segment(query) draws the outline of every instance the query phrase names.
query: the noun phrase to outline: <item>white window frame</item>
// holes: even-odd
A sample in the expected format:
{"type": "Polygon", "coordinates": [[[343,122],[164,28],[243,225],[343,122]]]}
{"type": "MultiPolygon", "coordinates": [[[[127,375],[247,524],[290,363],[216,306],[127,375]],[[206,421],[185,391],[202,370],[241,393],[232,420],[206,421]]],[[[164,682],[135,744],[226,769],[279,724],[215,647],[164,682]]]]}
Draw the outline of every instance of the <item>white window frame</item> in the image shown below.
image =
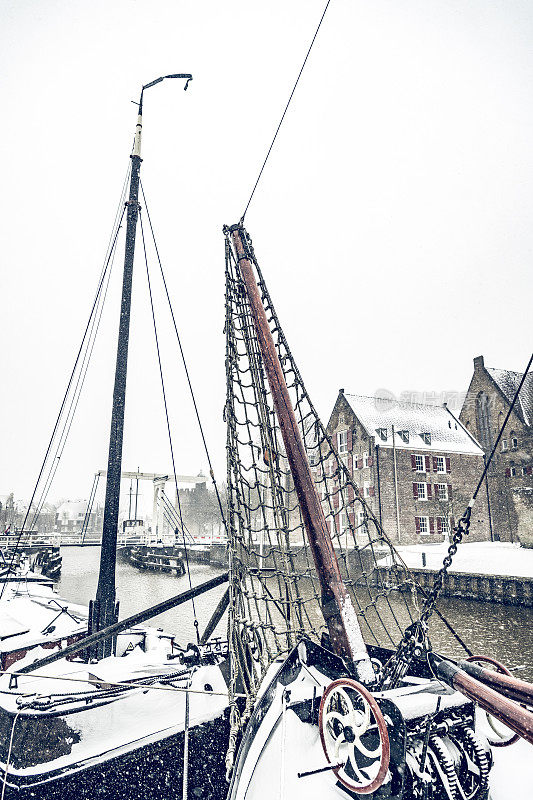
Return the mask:
{"type": "MultiPolygon", "coordinates": [[[[450,522],[448,517],[446,516],[439,516],[441,517],[436,517],[436,521],[440,519],[441,523],[441,533],[444,534],[449,534],[450,532],[450,522]]],[[[436,526],[437,522],[435,522],[436,526]]]]}
{"type": "Polygon", "coordinates": [[[511,448],[515,450],[518,449],[518,438],[514,437],[511,440],[511,448]]]}
{"type": "Polygon", "coordinates": [[[415,454],[415,458],[416,470],[417,473],[425,473],[426,471],[425,459],[424,455],[415,454]],[[419,463],[421,463],[421,467],[419,467],[419,463]]]}
{"type": "Polygon", "coordinates": [[[420,501],[428,501],[427,483],[423,482],[417,482],[417,499],[420,501]]]}
{"type": "Polygon", "coordinates": [[[365,498],[369,498],[370,496],[369,492],[370,490],[370,482],[368,481],[364,481],[363,486],[363,497],[365,498]]]}
{"type": "Polygon", "coordinates": [[[436,483],[435,485],[437,497],[436,499],[442,501],[446,501],[449,499],[448,488],[448,483],[436,483]]]}
{"type": "Polygon", "coordinates": [[[507,439],[502,439],[501,448],[502,451],[507,451],[508,449],[508,444],[507,439]]]}
{"type": "Polygon", "coordinates": [[[368,464],[369,455],[368,451],[364,451],[363,454],[363,468],[368,468],[369,465],[368,464]]]}
{"type": "Polygon", "coordinates": [[[527,466],[522,466],[522,475],[525,476],[528,474],[527,469],[528,469],[527,466]]]}
{"type": "Polygon", "coordinates": [[[515,466],[511,466],[510,469],[510,475],[511,477],[515,477],[516,475],[516,468],[515,466]]]}
{"type": "Polygon", "coordinates": [[[365,515],[363,510],[359,510],[357,513],[357,529],[356,534],[367,533],[367,528],[365,524],[365,515]]]}
{"type": "Polygon", "coordinates": [[[349,520],[348,515],[345,509],[339,510],[339,534],[343,534],[349,527],[349,520]]]}
{"type": "Polygon", "coordinates": [[[348,430],[346,430],[337,432],[337,445],[339,454],[343,454],[348,453],[348,430]]]}
{"type": "Polygon", "coordinates": [[[446,458],[443,456],[435,456],[436,461],[437,465],[437,470],[436,470],[438,474],[446,474],[446,458]],[[440,468],[441,463],[442,464],[442,468],[440,468]]]}
{"type": "Polygon", "coordinates": [[[430,535],[429,521],[429,517],[427,516],[421,516],[417,515],[419,520],[419,531],[420,535],[430,535]],[[426,529],[424,532],[422,529],[422,524],[424,524],[426,529]]]}

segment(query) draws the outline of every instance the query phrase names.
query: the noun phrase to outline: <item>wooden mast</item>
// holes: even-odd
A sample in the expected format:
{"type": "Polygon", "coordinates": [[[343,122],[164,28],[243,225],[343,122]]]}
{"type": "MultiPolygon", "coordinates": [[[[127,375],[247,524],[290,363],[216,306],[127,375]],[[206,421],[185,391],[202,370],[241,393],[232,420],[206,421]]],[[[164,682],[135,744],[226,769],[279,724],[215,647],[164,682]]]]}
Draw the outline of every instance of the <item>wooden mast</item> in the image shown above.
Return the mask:
{"type": "Polygon", "coordinates": [[[339,655],[354,665],[359,679],[366,684],[374,682],[375,676],[361,632],[355,610],[342,578],[322,505],[317,493],[283,373],[254,274],[244,226],[240,223],[229,228],[235,249],[240,272],[245,285],[257,336],[292,475],[320,585],[322,613],[328,627],[332,648],[339,655]]]}

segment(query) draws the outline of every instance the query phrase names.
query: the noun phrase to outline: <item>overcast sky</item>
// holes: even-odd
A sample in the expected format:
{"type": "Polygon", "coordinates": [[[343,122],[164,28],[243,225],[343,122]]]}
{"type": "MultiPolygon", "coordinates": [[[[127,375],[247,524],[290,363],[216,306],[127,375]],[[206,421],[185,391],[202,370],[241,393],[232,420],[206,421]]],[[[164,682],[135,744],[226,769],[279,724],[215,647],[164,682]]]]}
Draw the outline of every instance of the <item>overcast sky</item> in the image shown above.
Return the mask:
{"type": "MultiPolygon", "coordinates": [[[[328,418],[339,388],[369,396],[384,390],[423,399],[466,390],[474,356],[484,354],[486,365],[521,371],[531,350],[533,210],[533,4],[527,0],[333,0],[246,220],[256,251],[292,349],[319,413],[328,418]]],[[[194,79],[186,94],[177,81],[156,85],[145,96],[142,177],[218,479],[225,480],[223,289],[223,224],[238,222],[321,14],[325,0],[196,0],[0,0],[0,65],[2,105],[0,455],[0,494],[30,495],[90,310],[129,157],[141,84],[171,72],[192,72],[194,79]]],[[[121,251],[84,392],[50,497],[87,498],[94,471],[106,467],[118,311],[121,251]]],[[[136,262],[123,469],[165,472],[170,468],[143,262],[136,262]]],[[[159,306],[178,472],[195,474],[206,466],[163,305],[159,306]]]]}

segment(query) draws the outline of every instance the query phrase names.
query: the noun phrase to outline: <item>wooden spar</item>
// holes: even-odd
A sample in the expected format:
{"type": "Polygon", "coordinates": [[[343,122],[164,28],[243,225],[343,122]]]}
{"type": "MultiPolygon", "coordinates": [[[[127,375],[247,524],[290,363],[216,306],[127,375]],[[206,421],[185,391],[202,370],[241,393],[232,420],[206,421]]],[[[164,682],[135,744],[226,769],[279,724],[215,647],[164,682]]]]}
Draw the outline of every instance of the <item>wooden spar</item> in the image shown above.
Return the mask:
{"type": "Polygon", "coordinates": [[[533,705],[533,684],[510,675],[499,673],[474,663],[470,663],[466,661],[461,661],[458,666],[473,678],[489,686],[495,690],[519,702],[527,703],[529,705],[533,705]]]}
{"type": "Polygon", "coordinates": [[[84,650],[93,645],[112,638],[121,632],[132,628],[170,609],[181,605],[213,588],[217,587],[228,581],[229,577],[228,571],[220,575],[151,607],[112,624],[104,629],[88,635],[72,644],[21,668],[16,674],[22,674],[29,673],[54,662],[84,650]]]}
{"type": "Polygon", "coordinates": [[[527,709],[477,680],[454,664],[431,653],[428,657],[436,676],[443,681],[472,700],[491,715],[495,717],[520,736],[533,744],[533,713],[527,709]]]}
{"type": "Polygon", "coordinates": [[[342,580],[339,566],[321,503],[317,493],[281,366],[255,278],[248,250],[245,230],[240,223],[229,228],[233,241],[241,274],[245,285],[261,353],[300,507],[321,588],[321,607],[329,632],[332,648],[341,657],[354,664],[360,680],[364,683],[373,683],[375,677],[351,599],[342,580]]]}

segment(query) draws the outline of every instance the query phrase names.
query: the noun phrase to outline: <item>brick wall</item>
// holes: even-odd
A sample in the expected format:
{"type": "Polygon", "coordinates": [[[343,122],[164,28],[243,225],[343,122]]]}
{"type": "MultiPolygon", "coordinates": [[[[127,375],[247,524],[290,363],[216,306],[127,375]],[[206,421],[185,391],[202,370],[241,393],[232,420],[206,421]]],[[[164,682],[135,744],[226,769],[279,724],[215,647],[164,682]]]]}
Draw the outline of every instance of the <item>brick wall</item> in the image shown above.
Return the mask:
{"type": "MultiPolygon", "coordinates": [[[[404,544],[442,542],[444,537],[437,519],[448,518],[451,527],[457,522],[464,512],[483,469],[483,456],[452,453],[434,450],[423,450],[396,448],[395,454],[391,447],[380,446],[378,437],[370,435],[355,416],[346,399],[340,393],[328,424],[328,432],[337,446],[337,433],[348,429],[348,452],[342,456],[355,481],[375,515],[380,520],[385,531],[393,542],[404,544]],[[417,454],[428,457],[427,472],[414,472],[412,457],[417,454]],[[432,488],[426,490],[427,501],[415,496],[412,483],[427,483],[432,488]],[[447,500],[439,500],[436,496],[436,483],[451,487],[447,500]],[[433,458],[442,456],[449,471],[442,473],[435,471],[433,458]],[[417,530],[416,516],[427,518],[428,534],[417,530]],[[397,494],[394,477],[394,463],[396,459],[397,494]],[[398,500],[399,536],[396,508],[396,493],[398,500]]],[[[469,540],[478,541],[491,539],[486,496],[481,492],[473,512],[469,540]]]]}
{"type": "MultiPolygon", "coordinates": [[[[519,415],[513,411],[505,429],[502,439],[495,454],[487,479],[493,532],[495,536],[503,541],[516,541],[523,537],[530,535],[526,525],[522,522],[515,503],[515,491],[533,488],[533,430],[531,426],[526,425],[519,415]],[[517,446],[512,443],[515,438],[517,446]]],[[[478,440],[488,456],[511,404],[501,392],[484,366],[483,357],[477,357],[474,361],[474,372],[460,416],[462,422],[478,440]],[[483,436],[479,424],[479,418],[476,412],[476,401],[481,393],[486,393],[488,400],[487,407],[490,430],[490,437],[488,441],[483,436]]]]}

